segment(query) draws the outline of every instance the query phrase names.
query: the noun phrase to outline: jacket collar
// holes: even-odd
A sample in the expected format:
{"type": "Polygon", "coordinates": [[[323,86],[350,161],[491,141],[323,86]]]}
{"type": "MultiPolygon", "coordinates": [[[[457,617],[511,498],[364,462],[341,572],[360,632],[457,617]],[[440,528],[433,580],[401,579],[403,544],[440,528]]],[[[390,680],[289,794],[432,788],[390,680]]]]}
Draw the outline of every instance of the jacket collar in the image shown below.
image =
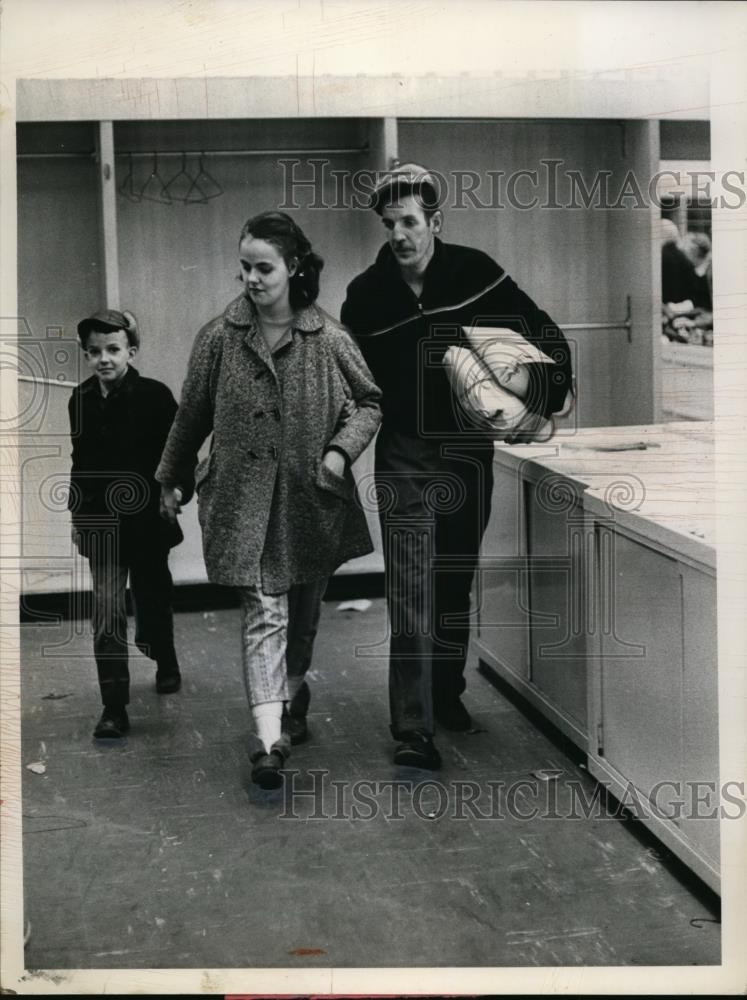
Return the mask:
{"type": "MultiPolygon", "coordinates": [[[[242,293],[228,305],[224,312],[224,320],[235,327],[248,329],[252,336],[258,329],[256,318],[256,311],[250,300],[242,293]]],[[[324,325],[323,315],[317,306],[312,304],[298,310],[294,313],[292,326],[294,331],[299,331],[305,333],[314,333],[320,331],[324,325]]]]}
{"type": "MultiPolygon", "coordinates": [[[[140,377],[138,370],[129,364],[121,381],[114,390],[109,392],[107,396],[102,398],[110,398],[118,395],[123,392],[129,392],[140,377]]],[[[80,391],[85,394],[94,393],[101,395],[97,377],[94,375],[80,384],[80,391]]]]}

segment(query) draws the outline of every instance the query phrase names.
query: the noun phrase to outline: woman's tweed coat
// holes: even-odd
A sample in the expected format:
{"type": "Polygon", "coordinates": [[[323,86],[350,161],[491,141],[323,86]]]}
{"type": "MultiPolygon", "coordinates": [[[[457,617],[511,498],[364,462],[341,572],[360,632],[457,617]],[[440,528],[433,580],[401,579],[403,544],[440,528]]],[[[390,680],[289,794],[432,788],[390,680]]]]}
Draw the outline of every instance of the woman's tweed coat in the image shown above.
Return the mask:
{"type": "Polygon", "coordinates": [[[160,483],[182,488],[185,503],[196,488],[206,567],[210,582],[238,586],[255,585],[260,579],[266,593],[281,593],[294,584],[310,582],[330,575],[342,562],[373,550],[370,537],[348,462],[345,474],[340,478],[322,465],[322,456],[329,447],[338,448],[353,462],[372,439],[380,422],[379,391],[356,345],[344,329],[314,305],[295,312],[290,341],[271,354],[257,324],[252,304],[241,294],[223,313],[200,330],[193,347],[180,404],[155,477],[160,483]],[[212,431],[211,451],[195,471],[198,449],[212,431]]]}

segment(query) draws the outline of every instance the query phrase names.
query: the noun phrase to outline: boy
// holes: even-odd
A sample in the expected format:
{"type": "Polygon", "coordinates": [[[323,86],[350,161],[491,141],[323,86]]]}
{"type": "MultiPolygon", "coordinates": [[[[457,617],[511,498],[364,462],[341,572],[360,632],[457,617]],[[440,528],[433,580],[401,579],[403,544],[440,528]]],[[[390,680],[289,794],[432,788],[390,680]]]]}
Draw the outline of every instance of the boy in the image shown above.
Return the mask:
{"type": "Polygon", "coordinates": [[[161,382],[141,376],[131,364],[140,344],[134,315],[113,310],[102,310],[80,322],[77,329],[86,362],[93,375],[73,390],[69,403],[72,450],[72,464],[69,506],[73,519],[72,537],[81,555],[89,559],[93,586],[93,618],[94,650],[104,711],[92,735],[97,739],[120,739],[128,730],[129,682],[125,590],[129,574],[136,624],[135,645],[157,663],[156,690],[160,693],[176,693],[182,681],[173,643],[172,580],[168,566],[168,550],[183,539],[181,529],[159,517],[160,486],[153,479],[177,406],[171,391],[161,382]]]}

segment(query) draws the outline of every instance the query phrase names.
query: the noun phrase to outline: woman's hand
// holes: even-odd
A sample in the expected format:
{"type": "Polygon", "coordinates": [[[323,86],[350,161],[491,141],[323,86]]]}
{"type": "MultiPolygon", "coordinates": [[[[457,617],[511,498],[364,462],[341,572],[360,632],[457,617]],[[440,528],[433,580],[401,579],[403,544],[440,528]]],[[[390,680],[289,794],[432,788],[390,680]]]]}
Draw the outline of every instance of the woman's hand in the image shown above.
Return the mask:
{"type": "Polygon", "coordinates": [[[181,512],[182,491],[177,487],[173,488],[162,486],[160,498],[160,515],[174,525],[177,517],[181,512]]]}
{"type": "Polygon", "coordinates": [[[344,457],[340,451],[331,449],[324,453],[322,461],[328,470],[339,477],[343,477],[345,470],[346,462],[344,457]]]}

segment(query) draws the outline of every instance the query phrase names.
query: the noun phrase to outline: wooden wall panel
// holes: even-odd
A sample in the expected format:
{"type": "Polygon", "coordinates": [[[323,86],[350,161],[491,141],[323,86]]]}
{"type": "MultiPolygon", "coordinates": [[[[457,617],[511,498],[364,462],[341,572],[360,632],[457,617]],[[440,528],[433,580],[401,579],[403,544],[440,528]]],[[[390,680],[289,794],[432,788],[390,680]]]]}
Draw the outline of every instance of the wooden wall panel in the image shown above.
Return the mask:
{"type": "MultiPolygon", "coordinates": [[[[258,212],[288,206],[287,175],[276,156],[235,156],[206,156],[203,165],[224,191],[204,204],[162,204],[145,200],[135,203],[120,195],[118,202],[121,303],[137,314],[143,336],[139,364],[141,372],[166,382],[178,398],[192,344],[199,327],[217,315],[242,290],[238,280],[238,238],[243,222],[258,212]]],[[[120,149],[282,148],[357,147],[367,138],[354,121],[314,130],[312,123],[243,122],[243,131],[234,123],[195,123],[188,129],[181,123],[129,125],[116,135],[120,149]]],[[[377,248],[375,221],[368,214],[341,207],[313,208],[316,192],[300,186],[295,193],[300,207],[288,209],[324,259],[319,305],[338,318],[348,282],[372,260],[377,248]]],[[[172,556],[176,580],[201,580],[204,572],[195,503],[184,509],[185,541],[172,556]]],[[[354,171],[370,166],[364,156],[353,154],[329,154],[317,200],[328,207],[337,204],[334,171],[354,171]]],[[[153,170],[153,159],[133,158],[134,189],[139,191],[153,170]]],[[[162,158],[158,163],[158,173],[167,181],[181,169],[180,158],[162,158]]],[[[117,157],[120,186],[129,170],[129,160],[117,157]]],[[[303,156],[296,177],[311,178],[312,168],[303,156]]],[[[368,521],[378,545],[378,520],[371,511],[368,521]]],[[[186,168],[195,176],[199,170],[197,158],[189,156],[186,168]]],[[[360,460],[363,470],[371,466],[370,455],[360,460]]]]}
{"type": "MultiPolygon", "coordinates": [[[[425,162],[450,177],[454,171],[476,171],[484,185],[476,193],[484,207],[451,205],[446,212],[445,239],[480,247],[495,257],[559,324],[621,320],[628,293],[633,297],[635,321],[630,344],[625,330],[584,330],[568,332],[576,354],[578,406],[567,427],[649,422],[655,413],[652,302],[657,295],[658,248],[653,245],[650,212],[572,205],[569,171],[578,171],[589,190],[599,170],[609,171],[613,196],[631,166],[645,179],[658,156],[654,122],[570,121],[430,121],[409,119],[397,123],[397,136],[387,133],[400,158],[425,162]],[[528,210],[509,203],[506,180],[519,170],[537,170],[537,185],[520,180],[515,194],[526,203],[535,194],[540,203],[528,210]],[[547,179],[554,169],[559,181],[553,198],[547,179]]],[[[280,154],[206,156],[205,165],[224,190],[205,204],[163,204],[117,196],[120,306],[131,308],[139,318],[143,340],[138,366],[143,373],[165,381],[178,397],[195,333],[237,294],[237,240],[242,223],[255,212],[286,205],[288,189],[280,154]]],[[[287,150],[332,148],[352,150],[326,156],[325,176],[317,195],[325,207],[313,207],[314,192],[299,187],[299,207],[291,210],[326,261],[319,304],[338,316],[348,282],[371,262],[385,237],[379,218],[366,209],[338,206],[334,172],[381,168],[383,121],[346,119],[245,120],[115,122],[115,150],[168,151],[245,148],[287,150]]],[[[19,161],[19,297],[22,313],[37,331],[56,325],[73,338],[75,321],[101,303],[102,293],[96,172],[93,161],[84,159],[19,161]]],[[[174,556],[177,580],[204,578],[194,508],[184,517],[188,541],[174,556]]],[[[62,149],[66,127],[77,150],[85,138],[85,126],[49,125],[49,148],[62,149]]],[[[133,157],[133,189],[138,192],[154,167],[151,155],[133,157]]],[[[181,168],[180,157],[159,159],[159,174],[167,181],[181,168]]],[[[121,154],[115,158],[117,187],[125,180],[130,160],[121,154]]],[[[43,124],[34,124],[33,151],[44,149],[43,124]]],[[[78,380],[78,357],[72,352],[67,378],[78,380]]],[[[309,154],[297,168],[299,177],[310,177],[309,154]]],[[[194,175],[199,166],[192,156],[186,165],[194,175]]],[[[378,523],[371,512],[371,529],[378,540],[378,523]]],[[[370,455],[360,463],[369,472],[370,455]]]]}
{"type": "MultiPolygon", "coordinates": [[[[654,205],[641,206],[636,197],[625,200],[628,207],[609,212],[607,264],[610,273],[614,278],[616,300],[614,308],[624,308],[624,294],[630,294],[633,323],[629,338],[621,333],[617,338],[613,359],[609,422],[613,425],[630,425],[656,422],[661,419],[661,371],[660,349],[661,329],[661,253],[658,220],[661,212],[654,205]]],[[[629,121],[624,124],[624,153],[619,166],[631,174],[646,197],[649,183],[659,168],[659,123],[655,121],[629,121]]]]}
{"type": "MultiPolygon", "coordinates": [[[[61,329],[64,337],[76,338],[76,322],[98,306],[102,291],[99,234],[99,208],[97,199],[95,166],[92,160],[84,159],[64,160],[20,160],[18,166],[18,302],[19,314],[27,323],[34,337],[45,339],[47,328],[61,329]]],[[[77,370],[75,361],[71,356],[69,369],[64,371],[66,378],[73,378],[77,370]]]]}
{"type": "Polygon", "coordinates": [[[604,208],[618,199],[628,170],[633,167],[641,174],[644,190],[651,175],[648,129],[657,123],[638,123],[628,134],[621,123],[608,121],[476,121],[461,123],[404,120],[399,127],[400,158],[424,163],[448,177],[452,199],[446,214],[444,239],[476,246],[491,254],[558,323],[617,322],[625,316],[627,294],[636,295],[641,324],[635,344],[628,345],[625,329],[568,331],[575,349],[578,398],[575,419],[579,426],[601,426],[619,423],[643,423],[652,419],[652,409],[646,395],[653,391],[646,369],[652,363],[650,346],[651,316],[645,305],[651,290],[649,212],[629,210],[630,202],[622,201],[623,208],[604,208]],[[483,185],[476,193],[484,207],[474,207],[466,197],[454,197],[457,171],[476,171],[483,185]],[[517,180],[513,199],[509,192],[509,177],[523,170],[536,171],[537,177],[517,180]],[[606,170],[607,198],[593,195],[595,179],[606,170]],[[621,363],[631,374],[621,385],[618,376],[621,363]],[[593,194],[587,208],[581,186],[593,194]],[[489,171],[504,173],[491,185],[489,171]],[[521,208],[518,203],[529,204],[536,198],[535,207],[521,208]],[[579,181],[572,181],[572,172],[579,172],[579,181]]]}

